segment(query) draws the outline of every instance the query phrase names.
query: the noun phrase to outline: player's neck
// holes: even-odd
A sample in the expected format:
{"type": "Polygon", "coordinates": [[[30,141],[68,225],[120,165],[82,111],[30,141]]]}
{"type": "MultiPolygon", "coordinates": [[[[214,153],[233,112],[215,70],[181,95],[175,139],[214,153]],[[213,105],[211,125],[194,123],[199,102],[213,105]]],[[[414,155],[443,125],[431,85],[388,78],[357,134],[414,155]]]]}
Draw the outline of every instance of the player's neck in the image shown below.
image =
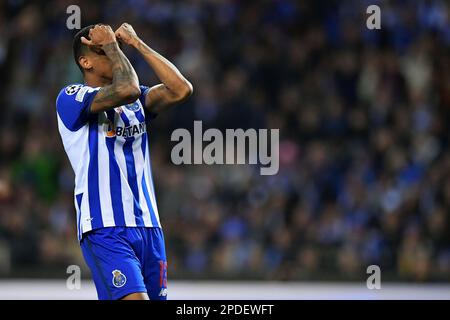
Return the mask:
{"type": "Polygon", "coordinates": [[[85,82],[88,86],[93,87],[102,87],[108,85],[112,83],[112,80],[110,79],[105,78],[92,75],[93,74],[85,74],[84,79],[85,82]]]}

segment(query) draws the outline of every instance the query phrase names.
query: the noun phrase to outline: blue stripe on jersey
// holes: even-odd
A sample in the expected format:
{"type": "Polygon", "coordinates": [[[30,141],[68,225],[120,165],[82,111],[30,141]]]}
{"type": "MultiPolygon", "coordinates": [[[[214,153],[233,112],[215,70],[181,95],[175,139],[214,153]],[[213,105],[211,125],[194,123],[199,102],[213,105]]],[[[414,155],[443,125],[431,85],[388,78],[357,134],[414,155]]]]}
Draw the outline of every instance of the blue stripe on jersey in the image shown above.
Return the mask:
{"type": "MultiPolygon", "coordinates": [[[[149,210],[150,216],[152,222],[152,226],[156,227],[158,226],[158,222],[152,205],[150,199],[145,177],[145,167],[144,170],[141,183],[142,185],[144,195],[149,210]]],[[[144,161],[145,163],[146,153],[146,149],[148,138],[147,133],[142,134],[142,141],[141,145],[143,156],[144,161]]],[[[135,112],[137,119],[141,122],[145,122],[145,117],[142,112],[141,108],[135,112]]],[[[151,170],[151,167],[147,169],[151,170]]]]}
{"type": "Polygon", "coordinates": [[[76,195],[77,206],[78,206],[77,210],[78,212],[77,221],[78,239],[80,239],[81,241],[82,234],[80,226],[81,216],[81,204],[83,193],[81,193],[76,195]]]}
{"type": "Polygon", "coordinates": [[[145,175],[142,176],[142,182],[141,180],[144,196],[146,200],[147,205],[149,209],[152,225],[154,227],[158,227],[158,222],[152,206],[149,193],[147,187],[145,177],[145,175]]]}
{"type": "MultiPolygon", "coordinates": [[[[105,137],[105,142],[108,150],[109,158],[110,187],[111,200],[112,204],[115,225],[126,225],[122,199],[121,183],[120,170],[114,153],[114,149],[116,137],[105,137]]],[[[107,112],[107,117],[110,122],[114,125],[114,117],[115,113],[114,109],[107,112]]]]}
{"type": "Polygon", "coordinates": [[[145,118],[140,108],[136,111],[135,110],[135,114],[137,118],[140,122],[145,122],[145,118]]]}
{"type": "MultiPolygon", "coordinates": [[[[145,176],[145,168],[142,177],[142,182],[141,180],[143,191],[149,211],[153,227],[158,227],[158,222],[152,205],[150,199],[149,193],[147,187],[145,176]]],[[[147,133],[142,134],[142,149],[144,160],[145,163],[146,146],[147,140],[147,133]]]]}
{"type": "MultiPolygon", "coordinates": [[[[139,192],[137,182],[137,177],[133,152],[133,147],[134,137],[128,137],[130,138],[125,138],[126,140],[123,146],[124,155],[126,163],[127,171],[127,176],[130,187],[134,196],[133,199],[133,205],[136,224],[138,226],[145,226],[144,222],[142,217],[143,213],[139,203],[139,192]]],[[[123,111],[120,115],[126,127],[130,126],[130,121],[123,111]]]]}
{"type": "Polygon", "coordinates": [[[89,203],[92,228],[93,229],[99,228],[103,227],[103,223],[102,219],[100,203],[99,192],[99,187],[98,156],[98,115],[91,117],[89,124],[89,147],[90,157],[88,171],[88,197],[89,203]]]}

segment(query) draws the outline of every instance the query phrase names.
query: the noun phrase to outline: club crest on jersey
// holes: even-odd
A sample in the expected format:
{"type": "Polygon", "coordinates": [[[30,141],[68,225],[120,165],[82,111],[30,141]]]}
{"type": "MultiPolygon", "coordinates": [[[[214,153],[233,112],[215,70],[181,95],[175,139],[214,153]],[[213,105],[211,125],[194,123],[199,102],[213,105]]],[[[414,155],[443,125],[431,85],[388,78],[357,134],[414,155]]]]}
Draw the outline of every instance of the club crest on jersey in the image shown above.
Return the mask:
{"type": "Polygon", "coordinates": [[[71,95],[72,95],[78,92],[79,90],[82,86],[83,85],[78,84],[76,85],[71,85],[67,87],[66,88],[65,90],[66,94],[71,95]]]}
{"type": "Polygon", "coordinates": [[[136,102],[133,103],[125,105],[125,107],[129,110],[134,112],[139,110],[140,109],[140,105],[136,102]]]}
{"type": "Polygon", "coordinates": [[[112,271],[113,277],[112,282],[115,287],[119,288],[124,286],[126,282],[126,277],[120,270],[116,269],[112,271]]]}

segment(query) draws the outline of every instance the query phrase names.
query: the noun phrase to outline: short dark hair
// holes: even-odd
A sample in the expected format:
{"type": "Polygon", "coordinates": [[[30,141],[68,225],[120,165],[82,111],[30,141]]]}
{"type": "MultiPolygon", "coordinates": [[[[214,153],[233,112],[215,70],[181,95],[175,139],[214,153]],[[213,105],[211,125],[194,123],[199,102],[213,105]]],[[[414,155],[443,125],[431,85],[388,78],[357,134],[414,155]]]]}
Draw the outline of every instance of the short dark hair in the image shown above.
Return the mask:
{"type": "Polygon", "coordinates": [[[90,41],[89,34],[90,29],[94,28],[94,25],[90,25],[85,27],[80,30],[74,35],[73,42],[73,52],[75,61],[78,66],[83,73],[85,72],[79,63],[79,57],[84,53],[87,48],[87,46],[81,42],[81,37],[84,37],[90,41]]]}

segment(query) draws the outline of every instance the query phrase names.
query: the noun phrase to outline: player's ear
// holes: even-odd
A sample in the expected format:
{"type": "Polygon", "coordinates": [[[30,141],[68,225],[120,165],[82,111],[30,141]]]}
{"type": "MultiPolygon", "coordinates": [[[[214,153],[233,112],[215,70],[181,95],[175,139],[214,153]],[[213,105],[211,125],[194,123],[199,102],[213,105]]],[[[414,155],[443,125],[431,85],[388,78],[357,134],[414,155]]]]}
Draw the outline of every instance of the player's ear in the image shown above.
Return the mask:
{"type": "Polygon", "coordinates": [[[78,61],[80,65],[83,69],[88,70],[92,69],[92,65],[89,59],[85,56],[80,56],[78,61]]]}

